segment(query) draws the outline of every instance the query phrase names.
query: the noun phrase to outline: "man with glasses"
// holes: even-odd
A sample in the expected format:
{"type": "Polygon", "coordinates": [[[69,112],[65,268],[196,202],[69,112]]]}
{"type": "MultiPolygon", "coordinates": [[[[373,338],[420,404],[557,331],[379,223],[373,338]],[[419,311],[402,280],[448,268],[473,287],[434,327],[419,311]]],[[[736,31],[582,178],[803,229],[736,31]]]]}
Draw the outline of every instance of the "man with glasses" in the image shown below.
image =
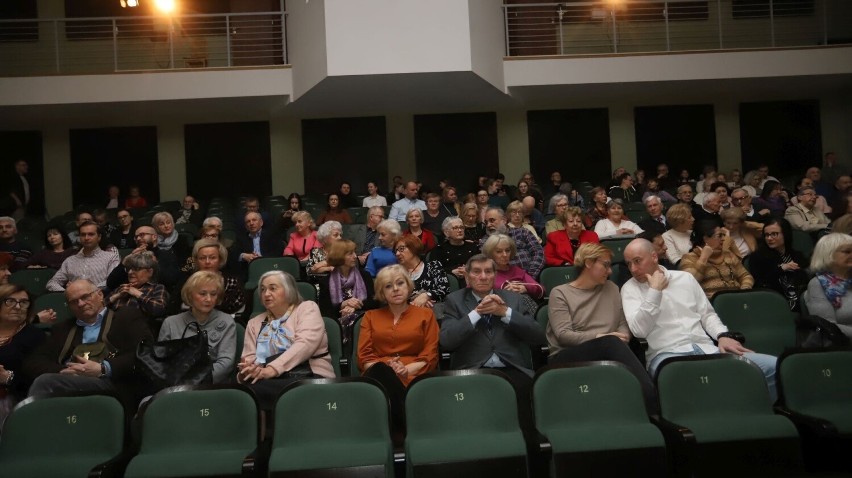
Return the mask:
{"type": "Polygon", "coordinates": [[[759,211],[754,208],[752,204],[752,197],[745,188],[736,188],[731,194],[732,207],[738,207],[742,209],[748,219],[749,218],[759,222],[771,215],[771,212],[766,208],[759,211]]]}
{"type": "Polygon", "coordinates": [[[100,248],[101,233],[97,224],[91,221],[85,221],[78,228],[78,235],[81,248],[78,253],[67,258],[53,277],[46,284],[47,290],[54,292],[64,291],[66,284],[79,279],[85,279],[93,283],[98,287],[106,287],[107,278],[112,270],[120,264],[120,258],[117,249],[111,248],[104,250],[100,248]]]}
{"type": "Polygon", "coordinates": [[[152,340],[152,335],[145,320],[138,308],[126,307],[116,311],[109,311],[105,306],[103,292],[92,282],[85,279],[68,282],[65,294],[68,306],[74,318],[54,326],[48,339],[25,359],[23,369],[26,375],[34,380],[29,392],[31,397],[66,392],[100,391],[117,392],[127,408],[135,409],[144,393],[145,378],[134,371],[135,352],[139,343],[145,339],[152,340]]]}
{"type": "Polygon", "coordinates": [[[814,232],[822,230],[829,226],[830,221],[822,212],[815,208],[817,197],[815,190],[812,186],[802,186],[799,190],[796,197],[798,201],[795,205],[788,207],[785,212],[785,218],[790,224],[793,229],[809,232],[814,232]]]}
{"type": "MultiPolygon", "coordinates": [[[[152,252],[157,261],[158,270],[157,281],[165,287],[170,294],[174,294],[174,287],[180,279],[180,268],[183,264],[178,263],[175,255],[158,248],[158,236],[155,229],[150,226],[141,226],[136,229],[134,236],[136,247],[129,255],[147,252],[152,252]]],[[[129,281],[127,270],[123,267],[116,267],[109,274],[106,284],[108,290],[113,291],[129,281]]]]}
{"type": "Polygon", "coordinates": [[[356,244],[359,261],[363,267],[366,262],[372,249],[378,245],[378,234],[377,230],[378,224],[384,220],[384,209],[380,206],[369,207],[367,221],[365,227],[356,227],[359,225],[354,225],[354,233],[352,239],[356,244]]]}
{"type": "Polygon", "coordinates": [[[530,231],[525,228],[508,228],[504,211],[498,207],[489,207],[485,213],[485,221],[486,234],[480,240],[479,244],[480,250],[490,235],[498,233],[509,235],[515,242],[518,256],[510,264],[522,267],[531,277],[538,278],[544,263],[544,251],[542,245],[530,231]]]}

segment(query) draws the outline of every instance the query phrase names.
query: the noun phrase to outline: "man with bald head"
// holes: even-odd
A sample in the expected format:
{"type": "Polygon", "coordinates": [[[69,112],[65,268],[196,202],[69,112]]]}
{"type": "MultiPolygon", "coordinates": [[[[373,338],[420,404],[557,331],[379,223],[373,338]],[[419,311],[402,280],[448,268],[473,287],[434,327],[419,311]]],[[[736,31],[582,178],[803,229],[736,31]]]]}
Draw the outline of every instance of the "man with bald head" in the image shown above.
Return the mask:
{"type": "Polygon", "coordinates": [[[540,212],[536,206],[536,199],[532,196],[526,196],[521,200],[522,204],[522,209],[524,216],[525,223],[532,225],[541,238],[544,236],[545,226],[544,215],[540,212]]]}
{"type": "Polygon", "coordinates": [[[413,208],[418,208],[425,211],[427,207],[424,201],[418,198],[419,189],[417,183],[413,181],[409,181],[405,184],[404,197],[394,202],[387,218],[398,221],[405,221],[408,211],[413,208]]]}
{"type": "Polygon", "coordinates": [[[652,243],[644,239],[635,239],[624,249],[624,257],[632,277],[621,289],[622,303],[628,325],[634,336],[647,339],[648,345],[646,356],[649,373],[653,376],[663,359],[676,356],[727,353],[745,356],[761,368],[766,378],[773,401],[776,397],[775,384],[775,369],[776,357],[755,353],[738,342],[716,314],[700,285],[690,273],[676,270],[667,270],[659,265],[658,256],[652,243]]]}
{"type": "Polygon", "coordinates": [[[103,293],[91,282],[85,279],[70,281],[65,290],[66,301],[74,317],[53,327],[49,338],[26,358],[23,367],[24,373],[34,381],[30,389],[31,397],[64,392],[93,391],[113,391],[118,393],[126,407],[134,409],[145,392],[146,379],[134,370],[135,354],[138,344],[145,339],[151,340],[152,336],[142,313],[135,307],[125,307],[113,312],[106,308],[103,293]]]}
{"type": "Polygon", "coordinates": [[[237,268],[234,272],[242,274],[244,281],[247,276],[248,266],[253,260],[262,257],[275,257],[283,255],[284,246],[282,238],[271,229],[264,227],[264,221],[262,216],[259,212],[249,211],[244,216],[245,233],[238,234],[237,243],[233,248],[230,264],[234,264],[237,268]]]}

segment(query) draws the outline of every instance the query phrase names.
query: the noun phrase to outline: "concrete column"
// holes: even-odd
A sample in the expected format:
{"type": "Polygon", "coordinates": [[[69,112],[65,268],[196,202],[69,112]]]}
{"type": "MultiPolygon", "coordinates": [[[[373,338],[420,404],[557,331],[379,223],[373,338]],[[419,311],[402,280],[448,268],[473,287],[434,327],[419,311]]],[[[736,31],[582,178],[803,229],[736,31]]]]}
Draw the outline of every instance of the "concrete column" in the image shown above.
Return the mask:
{"type": "Polygon", "coordinates": [[[185,148],[184,125],[177,123],[157,124],[159,187],[161,201],[174,200],[182,200],[185,195],[193,193],[187,190],[187,180],[185,148]]]}
{"type": "Polygon", "coordinates": [[[304,193],[304,173],[302,144],[301,119],[289,119],[270,120],[270,138],[271,158],[272,190],[274,195],[288,195],[293,192],[304,193]]]}
{"type": "Polygon", "coordinates": [[[611,163],[609,168],[610,172],[618,167],[624,167],[628,171],[635,171],[638,166],[636,147],[636,137],[633,105],[616,105],[608,107],[610,135],[611,163]]]}
{"type": "Polygon", "coordinates": [[[740,134],[739,105],[737,101],[722,100],[714,103],[714,112],[716,139],[717,161],[717,169],[722,172],[729,174],[732,169],[739,169],[744,174],[742,170],[742,158],[740,134]]]}
{"type": "Polygon", "coordinates": [[[70,134],[67,127],[50,126],[42,129],[45,196],[45,203],[49,217],[58,216],[73,208],[73,200],[71,186],[70,134]]]}
{"type": "Polygon", "coordinates": [[[388,176],[384,184],[380,186],[381,191],[386,191],[388,186],[391,182],[392,177],[397,175],[402,176],[404,181],[409,179],[416,178],[416,161],[415,154],[414,121],[413,115],[407,114],[386,115],[386,137],[388,160],[388,176]]]}
{"type": "Polygon", "coordinates": [[[496,115],[498,141],[499,171],[507,177],[507,184],[511,184],[525,172],[530,170],[529,143],[526,110],[512,110],[510,111],[498,111],[496,115]]]}

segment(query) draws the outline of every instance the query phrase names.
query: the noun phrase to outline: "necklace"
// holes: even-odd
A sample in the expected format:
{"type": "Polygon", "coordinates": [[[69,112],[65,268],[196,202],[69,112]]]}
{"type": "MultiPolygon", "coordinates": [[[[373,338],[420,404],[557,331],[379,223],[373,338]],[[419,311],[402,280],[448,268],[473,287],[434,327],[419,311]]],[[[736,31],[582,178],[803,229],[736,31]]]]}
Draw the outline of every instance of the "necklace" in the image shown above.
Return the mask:
{"type": "Polygon", "coordinates": [[[417,265],[410,269],[408,269],[408,270],[410,274],[414,274],[420,266],[421,265],[423,264],[422,260],[418,260],[418,261],[417,265]]]}
{"type": "Polygon", "coordinates": [[[3,346],[10,342],[13,337],[19,332],[21,331],[26,324],[26,322],[24,322],[19,325],[11,334],[7,335],[0,336],[0,346],[3,346]]]}

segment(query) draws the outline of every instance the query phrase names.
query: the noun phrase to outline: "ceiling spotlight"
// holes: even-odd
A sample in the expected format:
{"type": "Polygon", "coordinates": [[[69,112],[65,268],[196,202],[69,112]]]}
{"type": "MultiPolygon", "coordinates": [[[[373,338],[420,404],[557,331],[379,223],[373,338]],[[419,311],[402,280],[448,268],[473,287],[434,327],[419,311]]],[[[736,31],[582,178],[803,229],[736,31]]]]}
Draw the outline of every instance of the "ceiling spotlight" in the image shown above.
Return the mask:
{"type": "Polygon", "coordinates": [[[120,4],[123,8],[132,7],[137,7],[139,3],[139,0],[120,0],[120,4]]]}

